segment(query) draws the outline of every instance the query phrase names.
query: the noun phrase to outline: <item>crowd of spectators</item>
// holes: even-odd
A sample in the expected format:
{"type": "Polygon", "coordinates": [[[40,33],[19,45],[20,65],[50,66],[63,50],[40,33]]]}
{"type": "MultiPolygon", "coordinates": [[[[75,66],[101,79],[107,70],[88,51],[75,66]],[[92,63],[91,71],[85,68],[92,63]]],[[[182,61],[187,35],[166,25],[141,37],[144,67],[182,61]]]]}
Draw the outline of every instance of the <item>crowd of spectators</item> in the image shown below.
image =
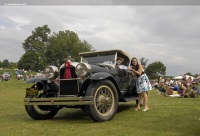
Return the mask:
{"type": "Polygon", "coordinates": [[[156,90],[157,88],[158,94],[163,94],[165,96],[171,96],[186,97],[190,97],[194,98],[199,96],[197,95],[200,95],[200,90],[198,86],[199,80],[195,79],[192,79],[190,76],[188,79],[184,78],[180,80],[171,80],[173,79],[168,80],[162,79],[159,81],[157,80],[153,81],[152,85],[156,90]]]}

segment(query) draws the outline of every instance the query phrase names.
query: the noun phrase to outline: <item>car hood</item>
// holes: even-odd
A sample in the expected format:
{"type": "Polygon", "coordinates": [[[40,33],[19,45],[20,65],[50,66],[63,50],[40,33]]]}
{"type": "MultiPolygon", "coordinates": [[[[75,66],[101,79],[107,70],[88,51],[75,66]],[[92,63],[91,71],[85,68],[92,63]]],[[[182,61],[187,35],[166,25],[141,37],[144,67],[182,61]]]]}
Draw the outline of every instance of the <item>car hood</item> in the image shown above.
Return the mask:
{"type": "MultiPolygon", "coordinates": [[[[88,64],[91,66],[92,72],[92,73],[103,72],[109,72],[114,70],[113,66],[109,66],[101,63],[96,63],[98,64],[88,64]]],[[[75,67],[79,64],[81,63],[79,62],[71,62],[71,66],[75,67]]],[[[63,67],[64,69],[64,64],[62,64],[59,69],[59,72],[63,67]]]]}
{"type": "Polygon", "coordinates": [[[109,72],[111,68],[112,69],[114,69],[103,64],[90,64],[90,65],[92,69],[92,73],[103,72],[109,72]]]}

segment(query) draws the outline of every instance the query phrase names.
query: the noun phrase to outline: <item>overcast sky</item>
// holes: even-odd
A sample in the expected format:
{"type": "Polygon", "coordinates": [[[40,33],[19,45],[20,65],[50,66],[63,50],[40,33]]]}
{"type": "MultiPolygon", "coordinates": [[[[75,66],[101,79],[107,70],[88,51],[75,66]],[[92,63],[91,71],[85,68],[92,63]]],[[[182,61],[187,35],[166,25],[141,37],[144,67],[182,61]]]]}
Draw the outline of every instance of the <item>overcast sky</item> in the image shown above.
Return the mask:
{"type": "Polygon", "coordinates": [[[171,76],[181,75],[187,72],[191,72],[193,74],[200,74],[200,66],[199,62],[200,54],[200,6],[107,6],[94,6],[89,6],[0,6],[0,61],[7,59],[11,62],[17,62],[24,53],[22,46],[22,42],[30,35],[32,30],[39,26],[48,25],[52,32],[57,32],[63,30],[70,30],[76,32],[80,38],[89,42],[96,50],[121,49],[129,53],[132,57],[136,57],[139,59],[143,57],[148,59],[148,64],[152,63],[156,61],[161,61],[167,68],[167,75],[173,75],[171,76]]]}

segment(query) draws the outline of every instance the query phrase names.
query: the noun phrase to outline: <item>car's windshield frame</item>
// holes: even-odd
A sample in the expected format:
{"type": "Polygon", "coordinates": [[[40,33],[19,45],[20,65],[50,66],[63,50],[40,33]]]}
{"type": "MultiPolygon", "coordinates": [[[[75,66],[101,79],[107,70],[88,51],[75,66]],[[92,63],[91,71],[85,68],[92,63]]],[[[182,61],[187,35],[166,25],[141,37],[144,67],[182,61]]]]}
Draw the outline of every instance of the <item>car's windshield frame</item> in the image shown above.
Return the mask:
{"type": "Polygon", "coordinates": [[[104,64],[115,65],[116,61],[115,63],[116,54],[108,54],[106,55],[101,55],[87,56],[82,56],[81,62],[92,64],[98,64],[96,63],[104,64]]]}

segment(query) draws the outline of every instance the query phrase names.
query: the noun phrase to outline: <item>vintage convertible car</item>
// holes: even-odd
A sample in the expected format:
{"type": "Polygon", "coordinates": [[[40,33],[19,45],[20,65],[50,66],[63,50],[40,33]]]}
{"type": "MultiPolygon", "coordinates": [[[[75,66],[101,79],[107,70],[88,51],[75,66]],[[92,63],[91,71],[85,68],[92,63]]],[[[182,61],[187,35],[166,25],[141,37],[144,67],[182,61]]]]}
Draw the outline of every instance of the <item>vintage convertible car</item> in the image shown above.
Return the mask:
{"type": "Polygon", "coordinates": [[[26,83],[35,83],[32,87],[26,89],[26,96],[24,100],[25,108],[29,116],[35,120],[39,120],[50,119],[54,117],[60,109],[64,107],[68,108],[80,108],[87,112],[91,118],[93,120],[97,122],[107,121],[112,119],[116,113],[118,108],[118,102],[127,102],[133,100],[137,101],[138,97],[134,87],[133,86],[133,80],[129,71],[127,68],[130,63],[130,56],[125,52],[121,50],[105,50],[107,51],[84,52],[78,54],[82,57],[80,62],[71,62],[70,70],[72,78],[70,79],[64,79],[65,68],[62,64],[59,69],[54,66],[49,66],[45,68],[45,77],[37,77],[29,79],[26,83]],[[121,62],[120,67],[116,67],[118,58],[121,62]]]}
{"type": "Polygon", "coordinates": [[[1,75],[2,79],[2,81],[5,80],[3,81],[7,81],[11,78],[11,74],[8,72],[3,72],[2,77],[1,75]]]}

